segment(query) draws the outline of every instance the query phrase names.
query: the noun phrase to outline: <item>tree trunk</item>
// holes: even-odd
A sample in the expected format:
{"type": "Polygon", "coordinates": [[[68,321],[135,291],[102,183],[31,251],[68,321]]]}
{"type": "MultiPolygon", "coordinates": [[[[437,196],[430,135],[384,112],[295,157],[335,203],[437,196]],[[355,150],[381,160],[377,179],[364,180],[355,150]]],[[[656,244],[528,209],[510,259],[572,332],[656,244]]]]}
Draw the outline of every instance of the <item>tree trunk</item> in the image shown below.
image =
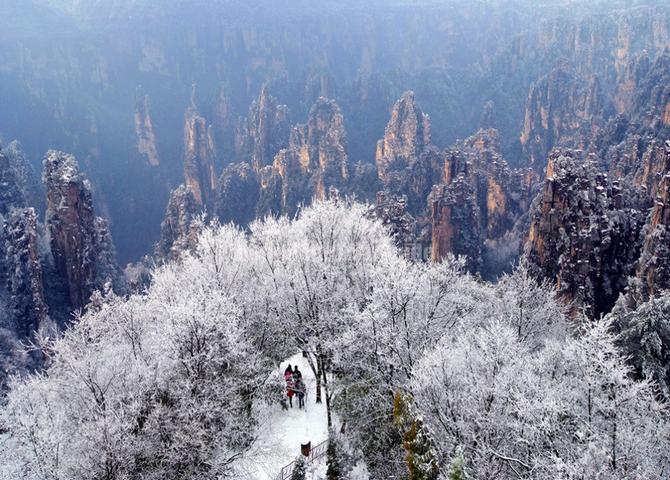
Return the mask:
{"type": "Polygon", "coordinates": [[[322,403],[322,398],[321,377],[321,371],[319,368],[316,375],[316,403],[318,404],[322,403]]]}
{"type": "Polygon", "coordinates": [[[307,352],[307,358],[310,368],[314,374],[316,381],[316,403],[322,403],[321,375],[321,368],[319,364],[318,356],[316,355],[317,360],[317,364],[315,365],[311,352],[307,352]]]}
{"type": "Polygon", "coordinates": [[[320,371],[322,372],[325,391],[326,402],[327,418],[327,424],[329,431],[332,427],[332,419],[331,404],[331,400],[332,394],[330,390],[326,374],[325,369],[323,369],[323,360],[320,361],[321,366],[320,371]]]}
{"type": "MultiPolygon", "coordinates": [[[[612,451],[611,455],[612,459],[611,461],[612,465],[612,470],[616,472],[617,470],[617,412],[616,393],[616,389],[612,393],[614,411],[612,415],[613,422],[612,429],[612,451]]],[[[617,387],[613,387],[614,389],[617,387]]]]}
{"type": "MultiPolygon", "coordinates": [[[[340,434],[345,434],[346,432],[346,428],[347,422],[346,418],[342,418],[342,423],[340,429],[340,434]]],[[[348,389],[344,388],[342,394],[343,402],[346,406],[347,404],[347,390],[348,389]]]]}

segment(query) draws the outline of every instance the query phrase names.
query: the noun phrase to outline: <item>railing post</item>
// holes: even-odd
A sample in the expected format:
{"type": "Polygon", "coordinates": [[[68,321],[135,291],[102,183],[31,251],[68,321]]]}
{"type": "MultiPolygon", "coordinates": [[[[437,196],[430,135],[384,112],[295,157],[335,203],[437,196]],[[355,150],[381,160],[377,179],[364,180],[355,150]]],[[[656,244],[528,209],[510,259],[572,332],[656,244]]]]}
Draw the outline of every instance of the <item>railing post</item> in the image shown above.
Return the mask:
{"type": "MultiPolygon", "coordinates": [[[[301,445],[301,455],[306,456],[306,463],[310,464],[311,463],[318,458],[324,455],[327,448],[328,439],[311,448],[311,442],[305,445],[301,445]],[[307,455],[304,455],[305,449],[304,447],[307,447],[308,451],[307,455]]],[[[295,460],[290,463],[282,468],[279,475],[275,480],[287,480],[291,474],[296,461],[295,460]]]]}

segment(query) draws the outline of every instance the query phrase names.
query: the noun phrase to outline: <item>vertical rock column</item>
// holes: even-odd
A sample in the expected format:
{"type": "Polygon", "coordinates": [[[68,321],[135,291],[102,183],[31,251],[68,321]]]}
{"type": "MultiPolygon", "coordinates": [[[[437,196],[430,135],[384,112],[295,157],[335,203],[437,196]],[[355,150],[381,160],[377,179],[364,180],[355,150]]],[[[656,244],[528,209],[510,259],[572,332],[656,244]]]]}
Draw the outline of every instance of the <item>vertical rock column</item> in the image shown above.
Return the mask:
{"type": "Polygon", "coordinates": [[[57,271],[66,282],[71,306],[75,309],[84,307],[95,288],[101,288],[107,280],[115,280],[118,274],[118,267],[115,262],[113,248],[105,221],[96,217],[94,212],[90,184],[80,172],[75,158],[71,155],[52,150],[48,152],[44,160],[43,180],[47,191],[47,203],[46,224],[49,232],[51,249],[57,271]]]}
{"type": "Polygon", "coordinates": [[[215,169],[215,150],[213,138],[210,129],[207,125],[204,117],[199,114],[195,108],[191,107],[186,114],[184,132],[184,146],[185,150],[184,171],[186,184],[192,191],[198,205],[209,208],[213,206],[217,180],[215,169]]]}
{"type": "Polygon", "coordinates": [[[33,208],[14,209],[4,223],[4,234],[2,239],[4,244],[4,263],[7,287],[11,296],[10,307],[16,320],[15,331],[20,337],[29,338],[38,328],[47,315],[47,309],[44,292],[42,270],[38,247],[37,228],[37,217],[33,208]]]}

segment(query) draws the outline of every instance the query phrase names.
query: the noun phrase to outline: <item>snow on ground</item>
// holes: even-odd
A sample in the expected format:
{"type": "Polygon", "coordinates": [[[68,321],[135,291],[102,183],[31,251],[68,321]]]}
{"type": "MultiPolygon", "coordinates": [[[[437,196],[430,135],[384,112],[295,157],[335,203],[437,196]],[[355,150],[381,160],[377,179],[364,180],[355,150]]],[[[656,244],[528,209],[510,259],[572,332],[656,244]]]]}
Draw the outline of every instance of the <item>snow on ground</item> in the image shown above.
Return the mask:
{"type": "MultiPolygon", "coordinates": [[[[328,435],[326,410],[325,403],[315,404],[315,378],[305,358],[299,353],[281,363],[278,369],[271,374],[283,379],[283,373],[288,364],[297,365],[303,376],[307,392],[304,409],[298,409],[298,401],[295,395],[293,399],[293,408],[285,412],[279,403],[264,407],[261,416],[264,420],[258,430],[258,439],[252,449],[239,464],[239,476],[252,480],[274,480],[284,466],[292,462],[300,453],[300,445],[309,442],[315,446],[327,439],[328,435]]],[[[322,460],[309,468],[308,479],[316,480],[325,478],[325,456],[322,460]]]]}

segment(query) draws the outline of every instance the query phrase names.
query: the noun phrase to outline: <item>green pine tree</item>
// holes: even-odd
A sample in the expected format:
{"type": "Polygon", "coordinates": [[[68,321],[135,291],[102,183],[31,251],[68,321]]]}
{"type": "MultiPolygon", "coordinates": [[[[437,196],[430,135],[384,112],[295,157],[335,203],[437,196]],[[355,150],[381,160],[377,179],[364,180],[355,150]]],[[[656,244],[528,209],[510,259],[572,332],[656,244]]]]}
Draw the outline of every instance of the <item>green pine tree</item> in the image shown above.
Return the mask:
{"type": "Polygon", "coordinates": [[[394,399],[394,421],[396,425],[403,432],[403,446],[406,452],[405,457],[409,475],[407,480],[436,480],[438,476],[439,470],[432,446],[432,442],[421,420],[413,418],[411,411],[411,397],[406,394],[398,392],[394,399]]]}
{"type": "Polygon", "coordinates": [[[465,469],[465,462],[462,451],[459,447],[456,453],[451,462],[448,479],[451,480],[467,480],[469,477],[465,469]]]}
{"type": "Polygon", "coordinates": [[[291,477],[291,480],[305,480],[306,476],[306,466],[305,457],[301,455],[296,461],[291,477]]]}
{"type": "Polygon", "coordinates": [[[403,435],[403,444],[406,451],[406,460],[409,472],[409,480],[436,480],[439,472],[432,448],[432,444],[421,421],[417,420],[412,422],[410,429],[403,435]]]}
{"type": "Polygon", "coordinates": [[[341,454],[341,448],[335,435],[331,433],[329,437],[328,445],[326,454],[327,456],[327,467],[326,478],[329,480],[343,480],[343,468],[341,454]]]}

